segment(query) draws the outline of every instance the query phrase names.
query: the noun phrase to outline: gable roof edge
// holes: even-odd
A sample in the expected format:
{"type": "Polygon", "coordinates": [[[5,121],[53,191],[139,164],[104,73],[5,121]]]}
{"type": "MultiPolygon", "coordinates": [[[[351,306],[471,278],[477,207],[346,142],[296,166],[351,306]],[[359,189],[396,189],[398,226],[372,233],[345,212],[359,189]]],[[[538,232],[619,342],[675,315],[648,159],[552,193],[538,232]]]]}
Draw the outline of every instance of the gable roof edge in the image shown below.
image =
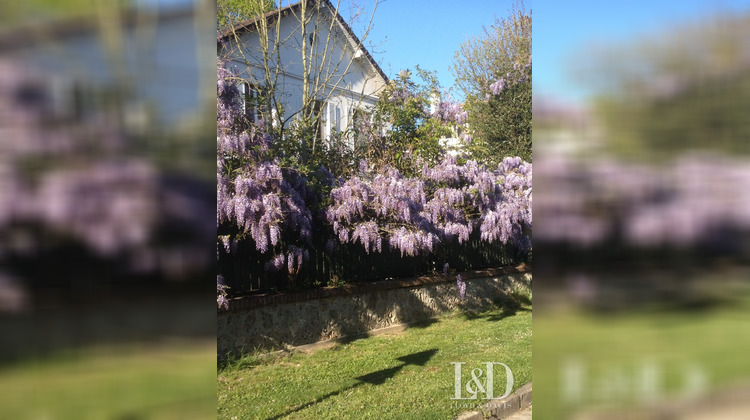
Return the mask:
{"type": "MultiPolygon", "coordinates": [[[[217,38],[217,43],[221,44],[230,38],[233,33],[252,32],[251,26],[260,19],[264,19],[270,21],[286,15],[299,9],[303,1],[294,4],[286,6],[282,8],[265,13],[262,17],[256,17],[242,21],[235,25],[220,32],[217,38]]],[[[356,45],[359,45],[361,50],[379,75],[388,83],[389,79],[384,72],[358,37],[329,0],[303,0],[310,4],[314,4],[319,1],[323,5],[327,7],[335,18],[344,31],[356,45]]]]}

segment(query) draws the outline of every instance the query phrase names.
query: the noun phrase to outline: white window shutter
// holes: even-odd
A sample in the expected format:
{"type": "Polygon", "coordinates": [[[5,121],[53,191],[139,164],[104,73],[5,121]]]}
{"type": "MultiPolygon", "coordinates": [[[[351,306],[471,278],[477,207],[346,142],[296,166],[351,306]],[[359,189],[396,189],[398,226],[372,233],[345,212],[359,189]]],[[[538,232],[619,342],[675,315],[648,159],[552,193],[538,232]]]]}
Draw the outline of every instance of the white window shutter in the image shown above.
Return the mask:
{"type": "Polygon", "coordinates": [[[330,102],[326,104],[327,111],[326,109],[326,113],[327,116],[326,121],[326,130],[325,135],[326,139],[330,139],[333,119],[333,111],[331,103],[330,102]]]}
{"type": "Polygon", "coordinates": [[[240,85],[241,101],[241,111],[242,115],[247,115],[247,98],[249,86],[247,83],[241,83],[240,85]]]}

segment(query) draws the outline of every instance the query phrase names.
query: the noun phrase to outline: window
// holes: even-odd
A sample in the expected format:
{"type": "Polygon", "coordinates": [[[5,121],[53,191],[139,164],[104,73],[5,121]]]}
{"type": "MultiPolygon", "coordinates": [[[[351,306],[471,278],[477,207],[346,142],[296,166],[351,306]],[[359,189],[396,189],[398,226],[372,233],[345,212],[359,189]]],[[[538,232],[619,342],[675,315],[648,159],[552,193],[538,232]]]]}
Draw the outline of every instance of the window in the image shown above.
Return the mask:
{"type": "Polygon", "coordinates": [[[246,82],[241,84],[241,92],[243,100],[242,103],[242,111],[247,120],[254,123],[260,119],[259,100],[259,92],[257,87],[246,82]]]}
{"type": "Polygon", "coordinates": [[[337,131],[336,107],[333,103],[327,103],[327,111],[326,132],[324,138],[330,140],[333,134],[337,131]]]}
{"type": "Polygon", "coordinates": [[[347,109],[340,104],[328,102],[327,103],[317,99],[314,103],[313,114],[315,129],[321,139],[326,140],[330,140],[335,136],[344,132],[347,128],[347,109]]]}

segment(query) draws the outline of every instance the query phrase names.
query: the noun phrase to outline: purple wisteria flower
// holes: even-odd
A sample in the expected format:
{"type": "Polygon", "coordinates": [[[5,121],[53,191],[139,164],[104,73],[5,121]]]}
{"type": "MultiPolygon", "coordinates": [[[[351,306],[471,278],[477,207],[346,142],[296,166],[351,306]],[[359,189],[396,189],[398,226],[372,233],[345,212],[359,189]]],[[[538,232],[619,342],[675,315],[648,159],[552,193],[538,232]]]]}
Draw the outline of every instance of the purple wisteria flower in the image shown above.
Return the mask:
{"type": "Polygon", "coordinates": [[[226,291],[229,287],[224,284],[224,280],[221,275],[217,275],[217,307],[222,308],[228,308],[227,292],[226,291]]]}
{"type": "Polygon", "coordinates": [[[484,98],[488,100],[493,96],[500,95],[504,90],[509,88],[514,85],[526,83],[530,78],[532,66],[532,59],[530,55],[527,63],[522,66],[519,62],[515,62],[512,70],[501,76],[495,81],[489,85],[489,89],[484,98]]]}
{"type": "Polygon", "coordinates": [[[531,165],[518,158],[507,158],[493,172],[473,160],[460,165],[454,156],[448,156],[435,167],[424,166],[419,178],[407,178],[393,168],[384,167],[369,181],[354,176],[331,191],[331,205],[326,211],[326,216],[340,242],[360,242],[368,253],[372,250],[381,251],[383,241],[387,240],[391,249],[401,250],[402,255],[415,255],[431,252],[438,243],[457,240],[459,244],[466,242],[475,229],[479,228],[481,240],[490,243],[497,241],[514,244],[524,250],[530,249],[530,241],[526,233],[531,227],[531,165]]]}
{"type": "MultiPolygon", "coordinates": [[[[240,95],[237,88],[236,77],[219,62],[217,79],[217,228],[238,233],[219,235],[219,241],[227,254],[240,241],[250,241],[265,260],[264,268],[268,271],[280,271],[284,268],[292,275],[298,274],[304,262],[309,259],[309,251],[305,248],[312,240],[313,216],[307,204],[314,199],[308,179],[293,168],[285,168],[271,152],[272,136],[265,132],[265,124],[262,120],[252,125],[242,117],[240,95]]],[[[324,167],[310,176],[316,176],[326,185],[334,184],[333,176],[324,167]]],[[[217,303],[221,304],[223,298],[217,283],[217,303]]]]}
{"type": "Polygon", "coordinates": [[[461,103],[448,100],[449,101],[440,101],[437,106],[431,117],[439,120],[445,123],[450,123],[463,124],[467,121],[468,113],[463,108],[461,103]]]}
{"type": "Polygon", "coordinates": [[[459,292],[459,295],[462,300],[465,298],[466,290],[466,284],[462,279],[460,273],[457,277],[457,284],[459,292]]]}

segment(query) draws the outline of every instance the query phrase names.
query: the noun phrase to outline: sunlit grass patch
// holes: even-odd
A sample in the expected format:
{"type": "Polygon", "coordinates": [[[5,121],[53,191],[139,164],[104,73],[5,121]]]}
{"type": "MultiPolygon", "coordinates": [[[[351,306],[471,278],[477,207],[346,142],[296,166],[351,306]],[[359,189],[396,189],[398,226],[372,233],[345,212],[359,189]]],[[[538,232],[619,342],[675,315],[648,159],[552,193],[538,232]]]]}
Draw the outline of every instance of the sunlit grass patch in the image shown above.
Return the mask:
{"type": "MultiPolygon", "coordinates": [[[[514,377],[514,389],[531,381],[531,306],[521,302],[511,313],[504,306],[482,313],[456,313],[442,317],[439,321],[409,328],[401,333],[374,336],[358,339],[307,354],[294,352],[288,355],[264,358],[254,355],[248,357],[247,362],[237,361],[220,370],[218,376],[218,417],[227,419],[238,418],[378,418],[450,418],[465,410],[457,407],[454,400],[455,382],[453,362],[465,362],[462,381],[465,385],[473,368],[485,369],[484,362],[500,362],[510,366],[514,377]]],[[[494,394],[501,395],[505,390],[505,375],[498,366],[495,372],[494,394]]],[[[484,402],[480,399],[471,402],[484,402]]]]}

